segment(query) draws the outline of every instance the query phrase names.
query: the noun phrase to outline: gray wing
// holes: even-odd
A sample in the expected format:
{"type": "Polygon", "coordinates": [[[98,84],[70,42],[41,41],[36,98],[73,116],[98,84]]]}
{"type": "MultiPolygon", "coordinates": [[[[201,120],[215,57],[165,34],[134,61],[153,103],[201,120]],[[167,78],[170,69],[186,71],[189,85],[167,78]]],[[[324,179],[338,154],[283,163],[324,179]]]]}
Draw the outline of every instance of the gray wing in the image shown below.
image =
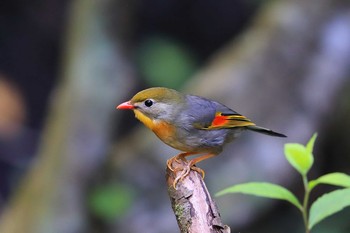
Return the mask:
{"type": "Polygon", "coordinates": [[[239,115],[238,113],[223,105],[215,101],[210,100],[199,96],[191,95],[186,96],[187,101],[187,105],[185,109],[180,116],[181,122],[185,122],[190,125],[196,128],[206,128],[210,126],[216,116],[217,112],[224,114],[231,115],[239,115]]]}
{"type": "Polygon", "coordinates": [[[190,107],[191,111],[186,111],[191,113],[189,114],[193,117],[193,121],[187,122],[197,129],[208,129],[212,130],[217,129],[224,129],[242,127],[256,125],[244,116],[240,114],[220,103],[196,96],[188,96],[188,103],[190,103],[190,107]]]}
{"type": "Polygon", "coordinates": [[[201,128],[207,126],[209,126],[214,119],[215,118],[216,108],[217,107],[215,103],[214,102],[199,96],[191,95],[186,95],[186,102],[187,104],[184,109],[179,116],[178,119],[179,122],[182,122],[182,125],[186,125],[188,127],[201,128]]]}

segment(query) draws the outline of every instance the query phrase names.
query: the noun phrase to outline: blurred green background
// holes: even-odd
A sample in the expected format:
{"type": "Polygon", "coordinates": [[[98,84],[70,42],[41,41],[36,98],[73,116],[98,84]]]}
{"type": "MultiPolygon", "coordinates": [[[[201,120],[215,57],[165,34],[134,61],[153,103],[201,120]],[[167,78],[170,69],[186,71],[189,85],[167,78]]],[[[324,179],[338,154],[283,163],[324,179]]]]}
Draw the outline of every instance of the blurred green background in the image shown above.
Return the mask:
{"type": "MultiPolygon", "coordinates": [[[[247,133],[226,148],[222,155],[198,165],[206,171],[205,180],[212,194],[230,185],[253,181],[268,181],[286,186],[300,198],[303,194],[302,181],[284,159],[283,144],[287,142],[305,143],[315,131],[319,136],[315,148],[315,164],[310,174],[310,180],[324,173],[338,171],[350,174],[350,147],[348,141],[350,129],[350,3],[346,0],[305,0],[255,1],[251,0],[215,1],[206,0],[198,1],[113,0],[99,1],[67,1],[57,0],[24,2],[3,0],[0,9],[0,233],[42,232],[73,233],[79,232],[168,233],[179,232],[166,190],[165,175],[166,160],[179,152],[163,144],[128,112],[116,111],[115,106],[131,98],[137,91],[154,86],[163,86],[215,99],[243,114],[258,124],[288,135],[285,140],[247,133]]],[[[303,232],[302,220],[297,211],[286,203],[239,195],[216,198],[224,223],[230,226],[233,232],[303,232]]],[[[346,233],[350,231],[348,219],[350,209],[346,209],[316,226],[313,232],[324,233],[346,233]]],[[[312,200],[333,188],[323,186],[313,191],[312,200]]]]}

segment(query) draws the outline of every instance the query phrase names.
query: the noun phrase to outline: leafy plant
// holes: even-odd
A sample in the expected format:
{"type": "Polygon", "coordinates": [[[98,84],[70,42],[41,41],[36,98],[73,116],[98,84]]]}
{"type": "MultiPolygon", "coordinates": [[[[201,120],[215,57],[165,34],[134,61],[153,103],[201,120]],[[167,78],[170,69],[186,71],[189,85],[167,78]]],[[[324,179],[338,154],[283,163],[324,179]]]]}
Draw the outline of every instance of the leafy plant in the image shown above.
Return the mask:
{"type": "Polygon", "coordinates": [[[308,142],[306,146],[295,143],[286,143],[284,149],[285,156],[288,161],[298,172],[301,175],[305,191],[304,197],[302,203],[295,197],[295,195],[285,188],[275,184],[263,182],[253,182],[235,185],[227,188],[217,193],[217,197],[229,193],[240,193],[275,199],[285,200],[295,206],[301,212],[305,227],[305,232],[309,233],[314,226],[326,218],[340,211],[346,207],[350,206],[350,176],[346,174],[337,172],[324,175],[314,180],[309,181],[307,175],[312,166],[314,161],[313,150],[314,144],[316,140],[317,134],[315,133],[308,142]],[[318,184],[327,184],[342,187],[342,189],[333,191],[323,195],[313,202],[309,209],[309,199],[310,193],[318,184]]]}

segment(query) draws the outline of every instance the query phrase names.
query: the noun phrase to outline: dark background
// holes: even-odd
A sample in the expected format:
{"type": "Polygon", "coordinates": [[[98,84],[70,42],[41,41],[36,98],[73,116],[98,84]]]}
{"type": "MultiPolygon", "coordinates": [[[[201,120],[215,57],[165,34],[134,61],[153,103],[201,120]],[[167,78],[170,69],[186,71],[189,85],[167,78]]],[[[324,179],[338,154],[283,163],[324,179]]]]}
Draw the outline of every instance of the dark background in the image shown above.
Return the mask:
{"type": "MultiPolygon", "coordinates": [[[[349,92],[350,58],[349,5],[347,1],[279,1],[166,1],[103,1],[99,3],[50,0],[25,2],[4,0],[0,5],[0,212],[3,223],[16,216],[11,210],[32,209],[20,204],[22,200],[31,199],[26,189],[32,190],[35,177],[55,177],[50,181],[38,181],[34,189],[45,198],[53,196],[42,211],[55,220],[46,222],[56,232],[179,232],[166,195],[164,176],[164,161],[177,152],[163,145],[129,113],[115,111],[114,106],[129,99],[139,90],[153,86],[165,86],[217,99],[262,125],[287,134],[288,138],[283,141],[247,134],[232,144],[223,155],[202,164],[207,173],[206,181],[212,194],[232,184],[253,181],[268,181],[285,185],[301,199],[303,192],[301,180],[283,159],[283,144],[289,142],[306,143],[314,132],[318,132],[315,153],[315,164],[310,173],[310,179],[335,170],[350,174],[350,150],[348,140],[350,111],[349,92]],[[66,140],[58,147],[49,146],[60,140],[51,135],[59,135],[66,140]],[[51,157],[56,157],[51,167],[42,165],[51,157]],[[54,151],[62,156],[51,156],[47,151],[54,151]],[[64,221],[65,229],[59,226],[64,221]]],[[[235,232],[302,232],[302,220],[297,211],[286,203],[238,195],[216,198],[224,221],[235,232]]],[[[326,220],[315,228],[315,232],[349,232],[348,209],[326,220]]],[[[45,232],[36,218],[18,218],[18,224],[32,232],[45,232]]],[[[327,186],[315,189],[312,200],[323,193],[335,189],[327,186]]]]}

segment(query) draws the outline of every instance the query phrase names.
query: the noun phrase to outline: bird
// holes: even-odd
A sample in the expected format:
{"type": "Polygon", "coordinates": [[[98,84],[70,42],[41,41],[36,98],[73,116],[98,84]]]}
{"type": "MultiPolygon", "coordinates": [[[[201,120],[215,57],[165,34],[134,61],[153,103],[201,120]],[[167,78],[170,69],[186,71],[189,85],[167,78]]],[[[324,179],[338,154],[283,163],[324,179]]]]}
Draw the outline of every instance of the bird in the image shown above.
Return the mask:
{"type": "Polygon", "coordinates": [[[141,91],[134,95],[131,99],[116,106],[117,109],[126,110],[133,110],[135,117],[151,130],[152,130],[157,137],[166,144],[182,152],[181,153],[167,160],[167,167],[172,171],[176,170],[172,166],[173,161],[186,161],[187,165],[183,168],[181,173],[174,180],[173,185],[176,189],[176,184],[187,176],[192,169],[200,173],[204,179],[205,172],[200,168],[195,165],[202,161],[216,156],[222,152],[224,147],[227,143],[231,142],[240,135],[242,131],[248,130],[276,137],[287,137],[285,135],[257,125],[249,119],[226,106],[216,101],[199,96],[188,94],[184,94],[176,90],[164,87],[153,87],[141,91]],[[188,161],[186,157],[196,155],[198,156],[188,161]]]}

